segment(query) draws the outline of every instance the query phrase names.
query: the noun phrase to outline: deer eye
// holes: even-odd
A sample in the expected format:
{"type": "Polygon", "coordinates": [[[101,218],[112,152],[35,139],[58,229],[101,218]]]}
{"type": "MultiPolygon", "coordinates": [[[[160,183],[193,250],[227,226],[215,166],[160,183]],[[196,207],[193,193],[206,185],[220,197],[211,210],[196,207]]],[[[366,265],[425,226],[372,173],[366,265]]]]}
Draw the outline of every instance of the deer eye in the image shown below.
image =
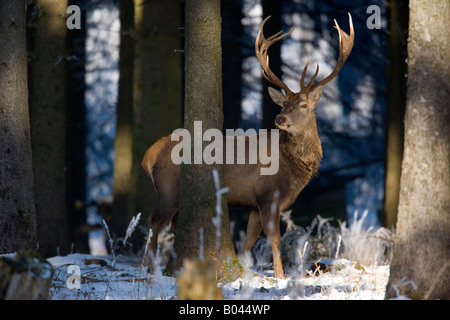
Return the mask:
{"type": "Polygon", "coordinates": [[[300,108],[305,109],[307,108],[307,104],[305,103],[301,103],[300,106],[300,108]]]}

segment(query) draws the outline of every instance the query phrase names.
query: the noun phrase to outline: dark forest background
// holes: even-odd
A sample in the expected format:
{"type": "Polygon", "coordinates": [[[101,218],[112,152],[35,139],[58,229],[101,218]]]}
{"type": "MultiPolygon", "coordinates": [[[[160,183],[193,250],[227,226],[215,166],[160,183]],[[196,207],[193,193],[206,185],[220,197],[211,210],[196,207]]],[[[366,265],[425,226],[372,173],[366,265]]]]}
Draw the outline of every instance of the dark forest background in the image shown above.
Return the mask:
{"type": "MultiPolygon", "coordinates": [[[[295,32],[269,51],[271,69],[294,91],[298,88],[301,71],[307,62],[320,64],[319,80],[333,69],[338,55],[338,35],[332,26],[335,18],[343,30],[348,30],[347,13],[352,14],[355,30],[355,44],[348,60],[336,79],[326,86],[316,110],[318,128],[324,155],[318,174],[300,195],[291,209],[291,219],[304,228],[317,216],[347,223],[364,218],[364,228],[396,226],[387,297],[396,297],[399,289],[414,299],[447,299],[450,295],[448,279],[450,230],[449,114],[450,50],[448,34],[450,5],[447,1],[393,0],[386,1],[326,0],[222,0],[222,40],[224,128],[271,128],[278,109],[267,97],[267,83],[261,78],[261,68],[254,54],[254,40],[263,17],[272,16],[264,31],[266,35],[296,27],[295,32]],[[416,283],[417,287],[406,288],[404,283],[416,283]]],[[[140,226],[133,236],[133,250],[142,249],[146,231],[145,222],[155,203],[156,194],[150,180],[139,165],[145,152],[158,139],[183,126],[184,102],[184,1],[176,0],[5,0],[0,2],[0,254],[34,248],[45,257],[76,252],[106,253],[105,230],[119,243],[131,218],[142,212],[140,226]],[[78,17],[79,28],[73,28],[73,17],[78,17]]],[[[236,237],[245,224],[248,214],[230,211],[236,237]]]]}
{"type": "MultiPolygon", "coordinates": [[[[66,35],[59,35],[41,24],[47,10],[37,1],[28,1],[27,20],[27,43],[29,67],[31,135],[34,171],[43,173],[34,176],[37,213],[45,212],[46,218],[37,224],[44,228],[36,234],[43,255],[89,250],[89,240],[96,233],[103,234],[102,218],[106,220],[114,237],[122,237],[131,218],[140,212],[143,226],[155,203],[156,194],[150,180],[139,166],[145,151],[158,139],[183,126],[183,50],[184,2],[177,0],[156,1],[72,0],[65,5],[77,5],[81,10],[81,29],[66,30],[66,35]],[[54,109],[43,108],[41,103],[33,103],[42,90],[37,85],[51,81],[64,87],[53,93],[54,109]],[[53,48],[49,45],[55,42],[53,37],[64,37],[64,48],[53,48]],[[51,73],[37,72],[40,63],[51,69],[51,73]],[[50,237],[57,228],[61,236],[50,237]],[[45,55],[49,57],[45,62],[40,57],[45,55]]],[[[279,109],[267,96],[267,82],[262,80],[261,68],[253,50],[256,34],[263,17],[272,16],[265,28],[266,35],[296,27],[296,31],[270,50],[271,67],[294,91],[298,88],[301,71],[307,62],[320,64],[319,80],[334,68],[338,53],[338,36],[332,25],[335,18],[343,30],[348,30],[347,12],[351,13],[355,28],[355,45],[347,62],[337,78],[326,87],[316,112],[324,156],[318,175],[305,189],[292,207],[291,216],[297,224],[306,226],[318,215],[348,222],[367,213],[365,226],[394,226],[398,200],[387,198],[398,193],[401,152],[407,19],[407,5],[394,0],[388,1],[222,0],[222,41],[224,128],[274,128],[273,121],[279,109]],[[372,4],[377,8],[379,26],[371,30],[368,26],[374,11],[367,11],[372,4]],[[385,79],[392,79],[394,86],[385,79]]],[[[244,228],[248,214],[230,211],[236,234],[244,228]]]]}

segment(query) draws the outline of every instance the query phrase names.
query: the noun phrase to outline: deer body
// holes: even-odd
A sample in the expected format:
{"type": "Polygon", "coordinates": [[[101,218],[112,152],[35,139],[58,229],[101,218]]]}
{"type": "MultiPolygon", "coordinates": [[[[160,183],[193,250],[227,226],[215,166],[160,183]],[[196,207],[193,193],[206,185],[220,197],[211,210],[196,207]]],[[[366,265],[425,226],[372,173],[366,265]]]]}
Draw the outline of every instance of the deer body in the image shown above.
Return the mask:
{"type": "MultiPolygon", "coordinates": [[[[263,197],[269,197],[268,203],[272,203],[273,194],[277,189],[280,193],[278,202],[282,211],[291,205],[303,188],[316,173],[322,156],[322,152],[320,142],[317,135],[311,143],[305,143],[304,136],[295,136],[283,131],[280,134],[280,165],[278,173],[274,175],[261,175],[259,170],[262,164],[224,164],[224,185],[231,189],[227,193],[227,200],[229,205],[255,209],[265,201],[263,197]],[[309,144],[313,149],[303,147],[309,144]]],[[[165,199],[178,198],[180,176],[181,172],[179,165],[173,163],[170,158],[172,149],[178,142],[170,140],[170,135],[159,139],[146,153],[142,162],[142,167],[151,178],[161,200],[165,199]]],[[[168,221],[173,217],[167,217],[168,221]]]]}
{"type": "MultiPolygon", "coordinates": [[[[265,78],[285,91],[286,95],[270,87],[269,93],[273,101],[281,107],[281,112],[275,119],[275,123],[281,131],[279,135],[279,150],[271,150],[271,139],[267,139],[269,152],[278,152],[279,160],[278,172],[273,175],[261,175],[261,163],[229,164],[224,164],[224,185],[230,189],[226,196],[229,207],[243,207],[251,209],[243,252],[250,251],[263,229],[270,241],[273,253],[274,275],[279,278],[285,278],[281,262],[280,249],[281,236],[279,226],[280,212],[288,208],[295,200],[299,194],[317,172],[322,156],[322,149],[318,134],[314,111],[322,92],[323,85],[332,80],[346,60],[353,44],[353,28],[350,16],[350,37],[336,25],[339,33],[340,45],[340,52],[337,66],[331,75],[313,86],[313,82],[318,73],[318,69],[307,86],[303,85],[307,66],[304,69],[300,83],[302,91],[294,93],[272,73],[268,65],[267,50],[269,46],[290,33],[279,36],[281,32],[267,39],[262,34],[263,27],[268,18],[262,23],[255,46],[257,55],[263,67],[263,74],[265,78]]],[[[171,141],[171,135],[162,138],[149,148],[142,161],[142,166],[151,178],[158,193],[158,201],[156,206],[148,220],[148,227],[152,229],[151,248],[155,254],[159,231],[164,224],[171,220],[174,227],[179,206],[179,196],[181,167],[171,161],[171,153],[178,141],[171,141]]],[[[249,150],[249,138],[246,136],[246,150],[249,150]]],[[[234,137],[224,137],[224,139],[237,139],[234,137]]],[[[268,138],[257,135],[257,139],[268,138]]],[[[237,149],[233,154],[236,160],[237,149]]]]}
{"type": "MultiPolygon", "coordinates": [[[[226,195],[229,207],[247,208],[252,210],[251,217],[249,222],[244,250],[249,252],[257,239],[262,229],[275,243],[275,251],[279,251],[280,236],[279,227],[280,212],[288,208],[295,200],[301,191],[316,173],[322,156],[322,151],[317,132],[312,130],[309,135],[294,135],[282,130],[280,134],[279,157],[279,169],[276,175],[260,175],[261,164],[224,164],[224,185],[230,188],[226,195]]],[[[157,237],[162,226],[174,218],[178,212],[178,200],[179,196],[181,167],[171,161],[171,152],[177,141],[171,141],[170,136],[166,136],[158,141],[147,151],[141,165],[151,178],[158,193],[158,203],[148,222],[148,227],[152,229],[151,249],[156,251],[157,237]]],[[[278,252],[274,261],[281,267],[280,253],[278,252]]],[[[234,137],[227,137],[223,139],[236,138],[234,137]]],[[[245,142],[248,146],[248,138],[245,142]]]]}

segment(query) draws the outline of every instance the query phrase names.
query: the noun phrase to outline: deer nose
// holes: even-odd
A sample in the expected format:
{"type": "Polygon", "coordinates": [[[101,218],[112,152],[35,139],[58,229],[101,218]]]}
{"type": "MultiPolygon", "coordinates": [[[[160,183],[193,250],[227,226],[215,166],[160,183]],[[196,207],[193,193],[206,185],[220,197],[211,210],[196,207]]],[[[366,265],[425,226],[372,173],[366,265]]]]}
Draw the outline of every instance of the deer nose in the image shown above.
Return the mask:
{"type": "Polygon", "coordinates": [[[286,122],[286,118],[285,116],[277,115],[275,119],[276,124],[281,125],[282,125],[286,122]]]}

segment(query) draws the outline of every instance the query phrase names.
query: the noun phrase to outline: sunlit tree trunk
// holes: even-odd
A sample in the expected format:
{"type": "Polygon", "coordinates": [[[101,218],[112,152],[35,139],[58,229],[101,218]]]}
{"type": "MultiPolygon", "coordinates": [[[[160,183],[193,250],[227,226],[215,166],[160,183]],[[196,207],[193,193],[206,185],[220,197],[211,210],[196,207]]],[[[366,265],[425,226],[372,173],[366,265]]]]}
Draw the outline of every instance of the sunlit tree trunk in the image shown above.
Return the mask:
{"type": "Polygon", "coordinates": [[[113,193],[114,195],[112,214],[111,231],[121,238],[125,233],[127,225],[129,196],[133,158],[133,86],[134,64],[134,5],[133,1],[122,1],[120,7],[121,34],[120,39],[119,75],[117,113],[115,144],[115,151],[113,193]]]}
{"type": "Polygon", "coordinates": [[[386,97],[386,160],[385,195],[383,213],[383,224],[388,228],[395,226],[399,200],[401,166],[403,147],[403,122],[405,106],[406,70],[406,41],[408,25],[408,11],[407,2],[400,0],[391,0],[389,3],[389,37],[387,51],[387,65],[386,72],[387,76],[386,97]]]}
{"type": "MultiPolygon", "coordinates": [[[[185,128],[194,136],[194,121],[202,121],[202,131],[212,128],[221,129],[223,124],[222,101],[222,77],[220,0],[187,0],[186,5],[185,50],[185,81],[186,85],[185,98],[185,128]]],[[[199,258],[201,247],[204,258],[214,263],[219,279],[225,276],[228,261],[236,262],[236,258],[230,232],[228,213],[225,197],[222,196],[221,207],[222,212],[219,238],[217,238],[216,227],[213,223],[213,219],[216,215],[216,190],[213,178],[212,169],[218,169],[220,179],[223,185],[223,166],[215,164],[208,165],[204,164],[182,164],[182,172],[181,176],[179,214],[175,235],[174,248],[177,255],[173,265],[169,264],[169,269],[176,270],[181,267],[184,259],[199,258]],[[200,235],[203,231],[203,240],[200,235]]],[[[236,271],[231,268],[231,274],[236,271]]]]}
{"type": "Polygon", "coordinates": [[[147,149],[160,138],[171,133],[182,126],[182,105],[180,39],[180,17],[181,13],[179,0],[152,1],[134,0],[135,29],[134,35],[135,43],[135,57],[133,83],[133,158],[131,182],[127,215],[127,222],[137,213],[142,212],[142,219],[148,217],[156,203],[156,191],[140,164],[147,149]]]}
{"type": "Polygon", "coordinates": [[[399,294],[415,299],[450,299],[450,214],[450,111],[449,107],[450,95],[450,39],[447,32],[450,28],[450,2],[436,0],[426,1],[410,0],[407,99],[405,119],[405,145],[402,167],[397,228],[394,251],[386,297],[394,297],[399,294]]]}

